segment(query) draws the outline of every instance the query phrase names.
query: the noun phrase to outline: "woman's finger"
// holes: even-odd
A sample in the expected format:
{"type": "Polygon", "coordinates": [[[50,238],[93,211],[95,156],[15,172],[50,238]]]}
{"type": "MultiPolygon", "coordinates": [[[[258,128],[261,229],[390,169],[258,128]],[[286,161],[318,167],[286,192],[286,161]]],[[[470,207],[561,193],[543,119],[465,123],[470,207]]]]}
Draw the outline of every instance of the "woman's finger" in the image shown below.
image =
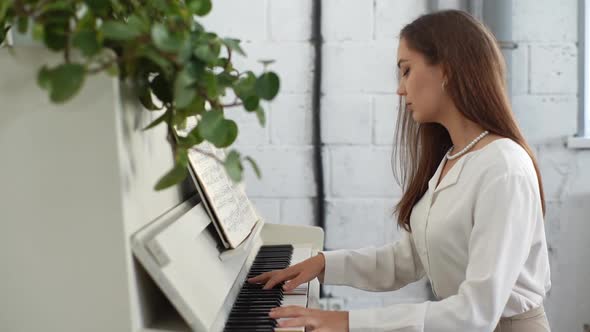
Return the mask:
{"type": "Polygon", "coordinates": [[[290,269],[287,269],[279,271],[275,274],[268,280],[263,288],[264,289],[270,289],[272,288],[283,281],[288,280],[293,277],[295,277],[298,273],[299,272],[290,269]]]}
{"type": "Polygon", "coordinates": [[[252,283],[256,283],[265,282],[272,277],[273,273],[277,271],[271,271],[269,272],[265,272],[254,277],[250,278],[247,279],[248,282],[252,283]]]}
{"type": "Polygon", "coordinates": [[[271,309],[270,314],[269,312],[270,317],[275,318],[287,318],[303,316],[307,314],[309,310],[306,308],[300,306],[290,305],[289,306],[279,307],[271,309]]]}
{"type": "Polygon", "coordinates": [[[298,276],[292,279],[282,287],[286,291],[290,291],[294,289],[298,286],[306,282],[301,276],[301,274],[298,275],[298,276]]]}
{"type": "Polygon", "coordinates": [[[267,281],[263,287],[263,289],[268,290],[266,289],[271,289],[278,284],[284,280],[284,278],[282,274],[281,273],[277,273],[267,281]]]}
{"type": "Polygon", "coordinates": [[[312,327],[311,322],[311,317],[307,316],[303,316],[295,318],[294,318],[278,322],[278,327],[302,327],[300,326],[308,327],[312,327]]]}

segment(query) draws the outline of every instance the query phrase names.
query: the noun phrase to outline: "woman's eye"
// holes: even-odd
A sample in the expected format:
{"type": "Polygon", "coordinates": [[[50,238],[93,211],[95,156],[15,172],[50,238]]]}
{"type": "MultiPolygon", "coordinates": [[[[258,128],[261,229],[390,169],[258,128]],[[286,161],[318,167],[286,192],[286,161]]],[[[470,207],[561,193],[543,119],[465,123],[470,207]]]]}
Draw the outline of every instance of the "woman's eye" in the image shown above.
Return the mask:
{"type": "Polygon", "coordinates": [[[403,76],[407,76],[410,70],[409,68],[407,69],[403,72],[403,76]]]}

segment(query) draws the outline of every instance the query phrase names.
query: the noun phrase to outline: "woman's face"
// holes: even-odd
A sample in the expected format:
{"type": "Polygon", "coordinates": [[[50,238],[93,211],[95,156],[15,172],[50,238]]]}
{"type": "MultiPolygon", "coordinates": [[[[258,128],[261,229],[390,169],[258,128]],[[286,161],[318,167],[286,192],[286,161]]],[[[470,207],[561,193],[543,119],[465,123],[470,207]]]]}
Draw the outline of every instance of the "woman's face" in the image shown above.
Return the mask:
{"type": "Polygon", "coordinates": [[[448,102],[448,98],[443,90],[442,85],[444,78],[442,67],[441,65],[430,65],[426,62],[426,58],[420,53],[408,48],[405,38],[401,38],[398,49],[399,86],[397,92],[398,95],[405,96],[406,110],[412,113],[413,120],[419,123],[434,122],[440,122],[441,110],[444,103],[448,102]]]}

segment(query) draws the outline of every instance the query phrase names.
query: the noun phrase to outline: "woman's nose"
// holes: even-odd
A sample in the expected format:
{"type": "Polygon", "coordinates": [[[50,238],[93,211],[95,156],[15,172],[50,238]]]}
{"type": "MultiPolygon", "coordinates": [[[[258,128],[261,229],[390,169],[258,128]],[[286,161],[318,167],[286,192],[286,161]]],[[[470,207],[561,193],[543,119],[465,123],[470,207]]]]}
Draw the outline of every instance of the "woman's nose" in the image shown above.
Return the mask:
{"type": "Polygon", "coordinates": [[[399,85],[397,89],[397,93],[399,96],[403,96],[406,95],[405,86],[404,88],[403,84],[399,84],[399,85]]]}

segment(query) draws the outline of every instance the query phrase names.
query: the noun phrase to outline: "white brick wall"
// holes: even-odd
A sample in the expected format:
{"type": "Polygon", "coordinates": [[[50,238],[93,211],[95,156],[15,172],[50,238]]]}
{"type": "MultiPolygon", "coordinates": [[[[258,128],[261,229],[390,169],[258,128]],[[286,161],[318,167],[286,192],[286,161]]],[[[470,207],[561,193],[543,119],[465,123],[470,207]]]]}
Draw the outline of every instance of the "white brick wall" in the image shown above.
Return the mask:
{"type": "Polygon", "coordinates": [[[330,157],[332,161],[331,166],[331,182],[330,193],[336,197],[393,197],[400,196],[400,191],[394,180],[391,167],[391,147],[376,147],[368,145],[366,146],[335,146],[331,148],[330,157]]]}
{"type": "MultiPolygon", "coordinates": [[[[389,213],[401,193],[393,179],[390,161],[394,127],[398,110],[395,75],[395,61],[400,28],[427,10],[427,1],[355,0],[323,0],[323,73],[321,108],[324,174],[326,196],[326,246],[331,249],[379,245],[397,239],[399,232],[389,213]]],[[[590,197],[590,152],[568,150],[564,146],[567,137],[575,132],[578,100],[577,0],[520,0],[513,3],[513,38],[519,45],[512,53],[512,105],[520,126],[538,156],[548,201],[546,224],[553,274],[553,289],[546,303],[553,331],[581,331],[590,311],[590,284],[586,281],[590,268],[584,262],[590,262],[588,212],[590,197]]],[[[313,48],[309,41],[311,33],[311,0],[252,0],[247,2],[236,0],[219,0],[214,2],[213,14],[205,20],[207,26],[222,34],[245,39],[248,58],[237,60],[238,66],[261,70],[258,59],[274,58],[278,61],[270,67],[281,75],[282,88],[279,97],[269,106],[268,126],[261,130],[252,114],[238,115],[241,133],[239,147],[243,152],[253,155],[263,169],[263,178],[260,182],[247,172],[248,193],[268,221],[295,224],[312,224],[315,192],[311,138],[311,98],[313,71],[313,48]]],[[[374,294],[343,287],[325,287],[328,293],[345,298],[348,308],[379,306],[406,301],[422,301],[428,296],[423,280],[395,293],[374,294]]],[[[456,7],[461,1],[438,1],[442,8],[456,7]]]]}
{"type": "Polygon", "coordinates": [[[322,142],[329,144],[370,144],[372,139],[372,107],[371,96],[365,95],[341,94],[326,95],[321,101],[322,142]]]}
{"type": "Polygon", "coordinates": [[[371,41],[349,42],[351,41],[335,42],[326,41],[323,51],[324,55],[323,64],[323,78],[322,91],[327,95],[334,93],[395,93],[395,63],[397,47],[397,42],[392,40],[379,42],[371,41]]]}
{"type": "Polygon", "coordinates": [[[577,0],[565,0],[561,1],[549,0],[519,0],[513,2],[513,12],[512,21],[514,38],[516,41],[535,42],[573,42],[577,41],[577,0]]]}
{"type": "Polygon", "coordinates": [[[590,301],[589,297],[590,287],[583,276],[590,275],[590,266],[580,263],[589,261],[588,238],[590,231],[588,224],[590,193],[590,152],[566,149],[564,142],[576,131],[578,103],[578,80],[581,76],[577,69],[578,54],[577,43],[577,1],[521,0],[513,2],[513,34],[520,47],[513,53],[513,108],[524,134],[537,153],[548,204],[545,225],[550,253],[552,288],[545,303],[552,331],[583,331],[583,325],[589,323],[590,301]]]}
{"type": "Polygon", "coordinates": [[[345,0],[322,0],[322,34],[326,42],[351,40],[358,41],[363,41],[372,39],[373,33],[374,17],[373,4],[373,0],[357,0],[353,1],[345,0]]]}
{"type": "Polygon", "coordinates": [[[572,94],[577,92],[577,46],[573,43],[565,43],[542,44],[532,44],[530,50],[530,90],[532,94],[572,94]]]}
{"type": "Polygon", "coordinates": [[[427,11],[428,0],[408,1],[375,0],[375,31],[374,38],[378,40],[383,40],[388,43],[392,43],[397,50],[397,38],[399,38],[399,33],[402,27],[427,11]]]}

